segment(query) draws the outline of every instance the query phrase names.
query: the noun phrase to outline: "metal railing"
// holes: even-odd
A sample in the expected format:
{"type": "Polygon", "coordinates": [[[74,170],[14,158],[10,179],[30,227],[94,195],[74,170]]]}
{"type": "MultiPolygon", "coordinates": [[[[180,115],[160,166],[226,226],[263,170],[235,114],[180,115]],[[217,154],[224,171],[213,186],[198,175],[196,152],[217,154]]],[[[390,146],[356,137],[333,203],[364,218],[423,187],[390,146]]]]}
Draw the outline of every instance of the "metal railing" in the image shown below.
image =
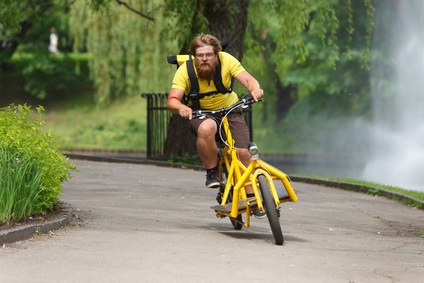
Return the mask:
{"type": "MultiPolygon", "coordinates": [[[[140,96],[147,99],[147,126],[146,159],[164,159],[164,147],[167,136],[168,126],[171,118],[173,114],[166,109],[166,102],[168,95],[167,93],[144,93],[140,96]]],[[[250,134],[250,139],[253,140],[252,119],[252,110],[250,105],[249,108],[243,109],[243,115],[249,128],[250,134]]]]}
{"type": "Polygon", "coordinates": [[[168,94],[164,93],[144,93],[140,96],[147,99],[147,128],[146,157],[149,159],[160,159],[163,157],[164,145],[166,138],[168,125],[171,117],[172,113],[166,109],[166,101],[168,94]]]}

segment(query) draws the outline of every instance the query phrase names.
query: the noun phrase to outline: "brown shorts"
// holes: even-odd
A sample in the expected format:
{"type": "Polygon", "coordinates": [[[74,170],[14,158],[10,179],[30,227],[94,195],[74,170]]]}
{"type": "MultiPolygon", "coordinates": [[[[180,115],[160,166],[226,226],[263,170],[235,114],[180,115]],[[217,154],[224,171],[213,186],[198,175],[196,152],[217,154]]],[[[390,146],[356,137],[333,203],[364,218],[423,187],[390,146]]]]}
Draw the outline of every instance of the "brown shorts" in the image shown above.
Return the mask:
{"type": "MultiPolygon", "coordinates": [[[[242,109],[238,109],[232,112],[227,116],[229,123],[232,136],[235,142],[235,147],[240,148],[247,148],[250,141],[249,135],[249,129],[242,115],[242,109]]],[[[211,119],[215,120],[218,126],[218,131],[222,118],[220,114],[216,115],[206,114],[206,119],[194,119],[190,120],[190,131],[197,136],[197,130],[201,123],[207,119],[211,119]]],[[[219,132],[216,135],[217,142],[220,142],[221,140],[219,132]]],[[[225,133],[222,134],[224,139],[226,138],[225,133]]]]}

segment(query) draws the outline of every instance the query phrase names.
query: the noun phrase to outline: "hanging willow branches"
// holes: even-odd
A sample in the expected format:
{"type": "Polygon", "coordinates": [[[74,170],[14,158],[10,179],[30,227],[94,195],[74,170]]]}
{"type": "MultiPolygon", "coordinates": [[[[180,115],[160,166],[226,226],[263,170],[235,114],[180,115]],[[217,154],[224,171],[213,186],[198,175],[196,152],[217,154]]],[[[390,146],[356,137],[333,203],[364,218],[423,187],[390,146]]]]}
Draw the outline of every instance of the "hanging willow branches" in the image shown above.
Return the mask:
{"type": "Polygon", "coordinates": [[[100,105],[108,104],[115,98],[126,95],[136,95],[142,92],[161,91],[166,91],[169,83],[169,78],[174,70],[170,68],[163,69],[163,63],[166,59],[163,54],[174,52],[177,48],[175,40],[171,39],[166,40],[166,44],[162,44],[161,25],[167,21],[163,19],[160,5],[160,1],[143,1],[129,0],[124,3],[133,9],[122,8],[121,1],[111,2],[107,8],[99,9],[94,14],[91,7],[87,1],[77,1],[71,5],[70,26],[75,42],[74,50],[86,50],[92,55],[89,64],[90,72],[96,88],[95,100],[100,105]],[[139,13],[135,13],[131,10],[144,11],[150,11],[146,14],[154,14],[159,23],[159,25],[148,19],[141,18],[139,13]],[[164,89],[157,89],[162,85],[164,89]],[[168,77],[163,75],[168,73],[168,77]]]}
{"type": "MultiPolygon", "coordinates": [[[[70,25],[74,35],[76,51],[86,49],[91,53],[90,68],[91,74],[96,86],[96,100],[98,104],[107,104],[118,96],[137,94],[143,91],[168,91],[172,68],[163,68],[164,56],[177,52],[199,31],[208,32],[215,30],[205,16],[206,10],[215,7],[225,7],[226,11],[212,11],[216,13],[229,13],[238,8],[239,2],[232,0],[213,1],[209,0],[147,0],[143,1],[131,0],[83,0],[72,2],[71,9],[70,25]],[[163,77],[164,72],[169,75],[163,77]],[[150,88],[153,84],[157,88],[150,88]]],[[[289,56],[303,62],[307,60],[311,53],[320,48],[327,50],[326,60],[329,66],[334,68],[341,57],[349,57],[355,18],[351,0],[270,0],[266,1],[250,0],[249,6],[247,34],[254,32],[259,33],[267,30],[273,33],[275,47],[272,57],[281,62],[289,56]],[[346,22],[343,26],[344,30],[340,31],[342,20],[346,22]],[[321,48],[316,42],[320,42],[321,48]]],[[[371,0],[364,0],[363,4],[365,8],[368,25],[364,42],[364,63],[366,61],[371,43],[374,10],[371,0]]],[[[245,42],[249,49],[262,49],[261,43],[248,36],[245,42]]],[[[284,68],[281,63],[277,68],[284,68]]],[[[236,18],[235,22],[243,20],[236,18]]]]}

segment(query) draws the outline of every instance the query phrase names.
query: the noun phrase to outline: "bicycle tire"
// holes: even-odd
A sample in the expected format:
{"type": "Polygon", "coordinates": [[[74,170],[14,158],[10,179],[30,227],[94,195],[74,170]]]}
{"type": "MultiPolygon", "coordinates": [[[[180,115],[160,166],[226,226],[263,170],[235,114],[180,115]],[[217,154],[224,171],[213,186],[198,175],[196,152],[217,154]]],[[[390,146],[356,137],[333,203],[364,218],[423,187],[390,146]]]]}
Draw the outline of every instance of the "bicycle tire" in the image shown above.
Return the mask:
{"type": "MultiPolygon", "coordinates": [[[[227,178],[227,171],[225,165],[226,164],[222,164],[220,169],[221,175],[221,185],[219,190],[221,191],[217,194],[219,194],[223,193],[223,189],[224,190],[227,178]]],[[[243,219],[241,214],[238,214],[236,219],[229,217],[232,225],[235,230],[241,230],[243,226],[242,223],[241,225],[243,219]]],[[[226,203],[230,203],[230,202],[232,199],[232,188],[231,191],[227,199],[226,203]]]]}
{"type": "Polygon", "coordinates": [[[284,239],[279,220],[274,200],[271,194],[270,188],[267,179],[262,175],[258,175],[258,179],[260,190],[262,195],[263,203],[266,213],[272,232],[276,245],[281,245],[284,243],[284,239]]]}
{"type": "Polygon", "coordinates": [[[239,213],[236,219],[230,218],[230,220],[234,229],[237,230],[241,230],[243,226],[240,222],[242,222],[242,215],[240,214],[239,213]]]}

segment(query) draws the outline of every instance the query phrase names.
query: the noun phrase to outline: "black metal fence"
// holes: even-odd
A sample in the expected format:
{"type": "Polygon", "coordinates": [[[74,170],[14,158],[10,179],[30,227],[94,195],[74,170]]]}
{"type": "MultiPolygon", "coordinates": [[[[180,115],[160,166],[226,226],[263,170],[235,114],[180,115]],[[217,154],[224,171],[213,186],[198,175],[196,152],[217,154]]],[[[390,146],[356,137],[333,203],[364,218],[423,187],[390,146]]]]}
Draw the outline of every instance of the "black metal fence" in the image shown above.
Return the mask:
{"type": "MultiPolygon", "coordinates": [[[[167,93],[144,93],[140,96],[147,99],[147,140],[146,157],[149,159],[164,159],[164,147],[167,136],[168,125],[172,116],[172,113],[166,109],[166,102],[168,95],[167,93]]],[[[250,106],[243,110],[243,114],[250,131],[250,139],[253,140],[252,119],[252,110],[250,106]]]]}

